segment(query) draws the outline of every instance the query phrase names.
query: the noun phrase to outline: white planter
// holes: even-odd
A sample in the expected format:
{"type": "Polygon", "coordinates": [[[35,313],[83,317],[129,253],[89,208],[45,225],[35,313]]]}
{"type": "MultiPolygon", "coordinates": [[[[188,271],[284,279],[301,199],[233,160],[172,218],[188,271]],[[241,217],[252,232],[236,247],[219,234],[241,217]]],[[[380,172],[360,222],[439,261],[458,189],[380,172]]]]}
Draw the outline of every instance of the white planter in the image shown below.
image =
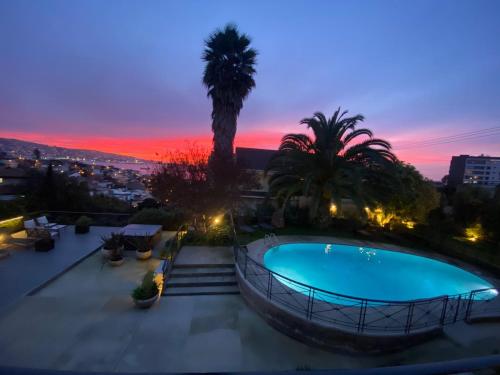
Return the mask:
{"type": "Polygon", "coordinates": [[[109,258],[112,252],[112,250],[111,249],[107,249],[103,247],[102,249],[101,247],[101,254],[102,254],[104,258],[109,258]]]}
{"type": "Polygon", "coordinates": [[[140,260],[145,260],[151,258],[152,254],[152,250],[144,251],[146,252],[136,250],[136,258],[140,260]]]}
{"type": "Polygon", "coordinates": [[[137,307],[143,309],[151,307],[156,301],[157,300],[159,296],[157,295],[156,295],[153,297],[148,299],[142,300],[140,300],[134,299],[134,302],[137,307]]]}
{"type": "Polygon", "coordinates": [[[124,258],[122,258],[118,260],[112,260],[108,259],[108,262],[111,266],[116,267],[122,265],[124,262],[124,258]]]}

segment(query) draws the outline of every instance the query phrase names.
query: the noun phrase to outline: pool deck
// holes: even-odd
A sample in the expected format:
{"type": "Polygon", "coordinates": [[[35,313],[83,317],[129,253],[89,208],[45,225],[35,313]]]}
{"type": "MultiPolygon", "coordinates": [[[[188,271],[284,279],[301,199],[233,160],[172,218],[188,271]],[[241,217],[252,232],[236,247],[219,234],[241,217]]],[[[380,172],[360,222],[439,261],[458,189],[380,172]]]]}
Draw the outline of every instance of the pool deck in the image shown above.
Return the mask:
{"type": "MultiPolygon", "coordinates": [[[[338,350],[339,342],[349,343],[349,350],[357,352],[361,350],[378,352],[398,349],[432,337],[462,320],[475,323],[486,320],[495,320],[500,322],[500,297],[487,300],[469,300],[469,294],[459,297],[449,298],[445,296],[406,302],[368,301],[368,305],[364,306],[361,299],[314,291],[314,302],[310,304],[311,291],[305,286],[298,284],[291,286],[270,275],[265,269],[252,262],[241,259],[238,263],[237,273],[243,297],[271,324],[283,331],[306,342],[316,343],[322,346],[338,350]]],[[[418,252],[399,247],[364,241],[339,240],[333,237],[315,236],[280,236],[273,239],[261,239],[247,245],[247,255],[258,263],[263,264],[263,258],[268,249],[283,244],[305,243],[340,244],[370,248],[379,248],[414,254],[418,252]]],[[[449,261],[446,257],[430,256],[444,262],[453,263],[489,280],[494,287],[499,288],[500,282],[490,275],[486,276],[476,267],[449,261]]]]}
{"type": "MultiPolygon", "coordinates": [[[[364,354],[352,355],[329,352],[306,345],[279,332],[270,326],[251,309],[239,295],[164,297],[148,311],[135,309],[129,294],[147,270],[154,269],[160,263],[157,258],[138,262],[131,251],[122,266],[114,268],[104,264],[99,253],[93,254],[33,295],[21,297],[0,313],[0,365],[63,370],[125,372],[183,372],[266,371],[374,367],[468,358],[500,352],[500,325],[496,323],[485,323],[470,325],[460,322],[446,329],[443,336],[394,354],[373,356],[364,354]]],[[[180,253],[186,262],[196,261],[193,253],[204,254],[214,260],[214,254],[220,254],[219,262],[226,262],[231,248],[186,247],[180,253]]]]}

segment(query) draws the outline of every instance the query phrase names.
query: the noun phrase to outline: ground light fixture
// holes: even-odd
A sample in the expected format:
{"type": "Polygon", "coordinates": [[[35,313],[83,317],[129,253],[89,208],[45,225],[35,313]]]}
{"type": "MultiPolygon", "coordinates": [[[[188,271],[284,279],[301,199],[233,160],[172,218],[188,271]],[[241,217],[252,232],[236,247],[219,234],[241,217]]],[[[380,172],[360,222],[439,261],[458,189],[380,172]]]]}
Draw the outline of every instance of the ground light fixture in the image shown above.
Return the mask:
{"type": "Polygon", "coordinates": [[[8,219],[0,221],[0,226],[16,221],[22,220],[23,218],[23,216],[19,216],[17,217],[8,219]]]}

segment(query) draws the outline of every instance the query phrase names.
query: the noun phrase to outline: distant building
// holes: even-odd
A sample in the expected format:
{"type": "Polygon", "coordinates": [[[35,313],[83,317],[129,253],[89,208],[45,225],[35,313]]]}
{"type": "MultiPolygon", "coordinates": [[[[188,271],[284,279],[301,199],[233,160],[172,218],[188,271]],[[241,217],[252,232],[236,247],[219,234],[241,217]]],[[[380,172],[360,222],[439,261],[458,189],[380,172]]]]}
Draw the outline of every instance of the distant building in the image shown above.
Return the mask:
{"type": "Polygon", "coordinates": [[[26,182],[28,177],[26,171],[20,168],[8,168],[0,167],[0,200],[15,200],[20,194],[22,184],[23,186],[26,182]]]}
{"type": "Polygon", "coordinates": [[[479,156],[461,155],[459,156],[453,156],[450,165],[448,180],[448,186],[455,187],[466,184],[471,184],[483,187],[494,188],[500,184],[500,157],[479,156]]]}
{"type": "Polygon", "coordinates": [[[256,175],[258,185],[256,188],[249,190],[245,190],[241,192],[243,199],[252,206],[254,207],[265,199],[269,190],[268,179],[265,174],[269,161],[277,151],[273,150],[237,147],[235,151],[236,162],[240,167],[250,171],[256,175]]]}
{"type": "Polygon", "coordinates": [[[0,167],[15,168],[19,167],[18,166],[18,162],[16,158],[13,158],[9,156],[6,152],[0,151],[0,167]]]}

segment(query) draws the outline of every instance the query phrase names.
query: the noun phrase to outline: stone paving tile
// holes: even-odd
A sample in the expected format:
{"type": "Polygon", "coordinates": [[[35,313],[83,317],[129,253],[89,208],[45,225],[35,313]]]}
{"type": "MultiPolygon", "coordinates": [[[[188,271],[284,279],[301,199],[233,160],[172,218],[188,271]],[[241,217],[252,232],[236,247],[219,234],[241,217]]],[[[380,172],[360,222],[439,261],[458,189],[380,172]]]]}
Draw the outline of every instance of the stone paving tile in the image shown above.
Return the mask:
{"type": "Polygon", "coordinates": [[[231,247],[225,246],[218,246],[214,247],[208,246],[184,246],[176,259],[175,264],[227,264],[234,263],[233,258],[233,251],[231,247]]]}
{"type": "Polygon", "coordinates": [[[92,227],[89,233],[80,235],[76,235],[72,226],[68,226],[61,231],[60,238],[56,239],[55,248],[48,252],[35,252],[34,249],[16,250],[11,251],[11,256],[0,263],[0,285],[8,285],[9,287],[0,288],[0,309],[4,308],[19,299],[38,286],[49,280],[98,248],[101,243],[101,236],[118,229],[113,227],[92,227]]]}
{"type": "Polygon", "coordinates": [[[210,296],[164,297],[148,311],[135,309],[130,298],[130,291],[148,269],[156,267],[157,260],[140,262],[128,257],[124,265],[118,268],[102,267],[100,254],[96,253],[33,296],[23,298],[0,314],[0,365],[6,365],[84,371],[154,372],[223,371],[258,371],[368,367],[453,359],[489,354],[500,349],[499,325],[492,323],[451,327],[446,329],[446,335],[396,354],[371,356],[332,353],[310,347],[282,334],[270,326],[245,304],[239,295],[210,296]]]}

